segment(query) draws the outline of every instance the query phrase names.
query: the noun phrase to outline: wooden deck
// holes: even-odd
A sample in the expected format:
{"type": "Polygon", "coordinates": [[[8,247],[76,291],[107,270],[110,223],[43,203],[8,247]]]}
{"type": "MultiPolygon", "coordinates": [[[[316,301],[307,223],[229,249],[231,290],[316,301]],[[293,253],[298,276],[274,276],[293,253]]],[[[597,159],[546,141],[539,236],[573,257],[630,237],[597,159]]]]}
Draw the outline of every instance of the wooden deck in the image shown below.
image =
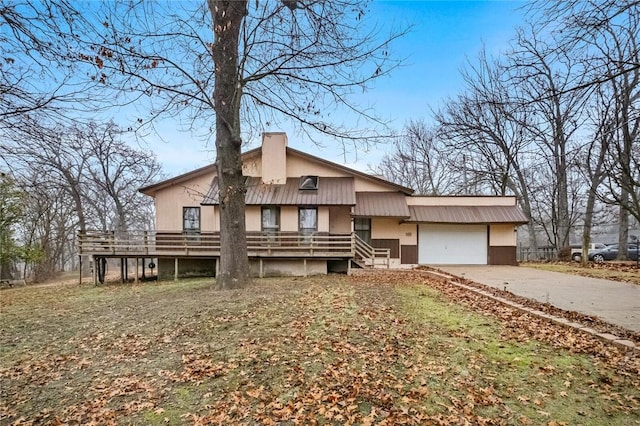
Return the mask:
{"type": "MultiPolygon", "coordinates": [[[[137,231],[121,232],[99,231],[88,231],[78,234],[79,254],[101,257],[155,258],[160,257],[220,257],[220,236],[218,232],[206,232],[194,234],[187,234],[177,231],[137,231]]],[[[315,233],[311,235],[282,232],[275,233],[249,232],[247,236],[248,257],[260,258],[264,257],[281,258],[353,258],[356,250],[355,236],[351,234],[331,234],[315,233]]]]}

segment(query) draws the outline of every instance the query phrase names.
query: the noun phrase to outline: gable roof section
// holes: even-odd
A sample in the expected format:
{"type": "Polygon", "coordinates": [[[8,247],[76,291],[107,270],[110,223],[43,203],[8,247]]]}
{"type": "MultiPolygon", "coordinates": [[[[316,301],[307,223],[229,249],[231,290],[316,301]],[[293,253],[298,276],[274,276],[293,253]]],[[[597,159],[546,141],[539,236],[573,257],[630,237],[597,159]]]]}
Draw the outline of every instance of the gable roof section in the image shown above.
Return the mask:
{"type": "Polygon", "coordinates": [[[516,206],[409,206],[410,217],[406,222],[447,223],[473,224],[496,223],[510,223],[523,224],[528,222],[527,218],[521,210],[516,206]]]}
{"type": "MultiPolygon", "coordinates": [[[[287,156],[291,153],[299,156],[305,159],[329,166],[342,171],[346,173],[388,186],[392,190],[399,191],[407,195],[413,194],[414,190],[410,188],[399,185],[378,177],[323,159],[289,147],[286,148],[287,156]]],[[[193,178],[209,173],[216,173],[217,169],[215,164],[211,164],[200,168],[138,189],[138,191],[150,196],[155,196],[156,192],[167,187],[185,182],[193,178]]],[[[261,146],[242,153],[242,162],[261,153],[261,146]]]]}
{"type": "Polygon", "coordinates": [[[356,203],[354,211],[354,216],[359,217],[385,217],[410,218],[410,212],[406,202],[406,198],[404,194],[399,192],[358,192],[356,195],[356,203]]]}
{"type": "MultiPolygon", "coordinates": [[[[345,205],[352,206],[356,204],[354,193],[354,179],[350,177],[318,177],[318,190],[299,190],[300,178],[287,178],[286,183],[282,185],[274,184],[263,184],[260,177],[246,177],[247,190],[245,198],[247,205],[336,205],[345,205]]],[[[208,192],[201,203],[203,205],[219,205],[218,177],[215,177],[208,192]]]]}
{"type": "Polygon", "coordinates": [[[142,193],[153,197],[157,191],[175,185],[182,183],[197,177],[211,173],[215,173],[217,169],[215,164],[212,164],[205,166],[180,175],[140,188],[137,190],[142,193]]]}
{"type": "Polygon", "coordinates": [[[414,194],[414,190],[378,177],[326,160],[289,147],[286,147],[287,155],[292,153],[301,157],[307,160],[313,161],[342,171],[355,176],[361,177],[361,178],[388,186],[390,191],[398,191],[408,195],[414,194]]]}

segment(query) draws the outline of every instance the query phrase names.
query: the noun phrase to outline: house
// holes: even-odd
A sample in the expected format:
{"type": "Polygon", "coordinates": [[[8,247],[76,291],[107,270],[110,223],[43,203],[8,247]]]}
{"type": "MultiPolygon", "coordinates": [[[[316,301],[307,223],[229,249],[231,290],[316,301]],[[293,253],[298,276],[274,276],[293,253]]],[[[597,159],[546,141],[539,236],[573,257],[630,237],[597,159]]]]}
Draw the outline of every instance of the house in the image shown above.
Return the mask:
{"type": "MultiPolygon", "coordinates": [[[[481,196],[414,196],[411,189],[288,147],[286,133],[264,133],[261,147],[243,153],[243,173],[246,177],[246,222],[248,250],[252,272],[255,276],[325,274],[329,272],[345,272],[354,267],[376,267],[393,268],[410,267],[420,264],[516,264],[516,227],[528,220],[517,206],[515,197],[481,196]]],[[[88,233],[80,238],[81,252],[97,257],[157,258],[158,277],[181,277],[193,275],[215,275],[220,251],[219,239],[220,221],[216,165],[210,165],[140,189],[141,192],[154,198],[156,211],[156,232],[131,232],[123,236],[100,232],[88,233]]]]}

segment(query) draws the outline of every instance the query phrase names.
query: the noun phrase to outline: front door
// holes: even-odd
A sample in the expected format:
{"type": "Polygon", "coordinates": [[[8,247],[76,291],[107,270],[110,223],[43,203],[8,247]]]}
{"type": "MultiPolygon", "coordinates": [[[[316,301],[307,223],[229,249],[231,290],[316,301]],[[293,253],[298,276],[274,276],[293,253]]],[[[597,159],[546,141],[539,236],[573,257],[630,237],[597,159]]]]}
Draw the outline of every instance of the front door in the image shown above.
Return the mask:
{"type": "Polygon", "coordinates": [[[371,236],[371,218],[354,218],[354,229],[357,236],[365,242],[370,245],[372,241],[371,236]]]}

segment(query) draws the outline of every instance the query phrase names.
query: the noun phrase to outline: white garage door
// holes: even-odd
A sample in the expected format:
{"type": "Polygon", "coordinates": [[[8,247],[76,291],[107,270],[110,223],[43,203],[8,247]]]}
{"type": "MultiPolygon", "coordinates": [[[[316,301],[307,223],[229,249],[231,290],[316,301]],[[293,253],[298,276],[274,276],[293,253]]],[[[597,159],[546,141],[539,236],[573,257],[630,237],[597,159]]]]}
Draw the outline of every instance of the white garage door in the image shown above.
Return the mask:
{"type": "Polygon", "coordinates": [[[419,224],[418,258],[420,264],[487,264],[487,225],[482,225],[419,224]]]}

